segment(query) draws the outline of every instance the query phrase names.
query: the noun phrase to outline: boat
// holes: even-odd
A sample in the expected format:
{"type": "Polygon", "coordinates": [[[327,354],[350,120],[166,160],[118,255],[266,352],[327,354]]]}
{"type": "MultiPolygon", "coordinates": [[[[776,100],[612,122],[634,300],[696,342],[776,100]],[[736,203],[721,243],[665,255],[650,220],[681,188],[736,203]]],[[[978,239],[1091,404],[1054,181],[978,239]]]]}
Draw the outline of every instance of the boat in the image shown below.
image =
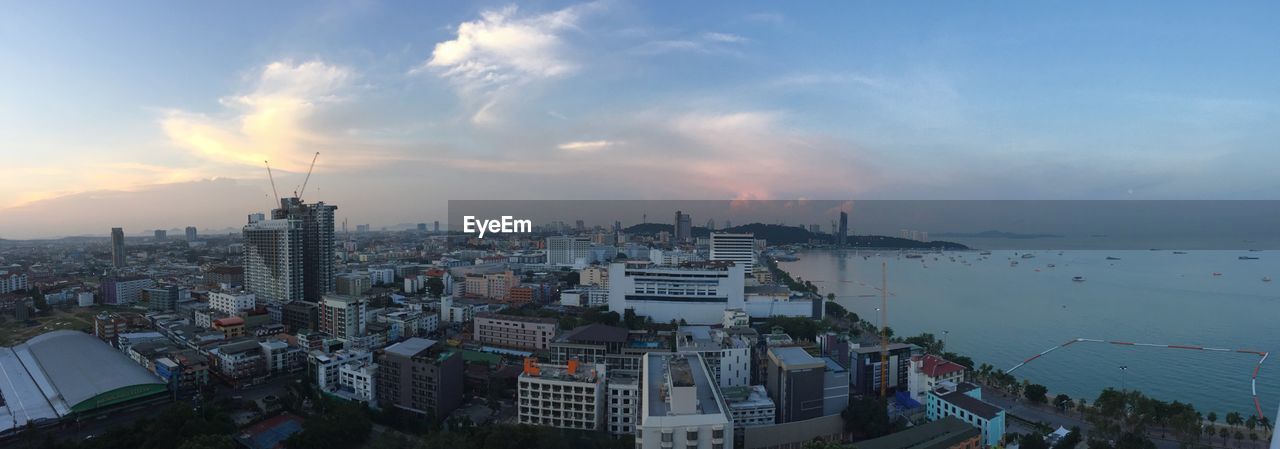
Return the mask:
{"type": "Polygon", "coordinates": [[[1109,256],[1105,258],[1107,259],[1105,260],[1121,260],[1119,257],[1109,256]]]}
{"type": "Polygon", "coordinates": [[[980,256],[987,256],[991,255],[991,252],[989,251],[984,251],[979,253],[980,256]]]}
{"type": "Polygon", "coordinates": [[[1056,266],[1056,265],[1051,263],[1046,266],[1049,268],[1055,268],[1056,266]]]}
{"type": "Polygon", "coordinates": [[[1213,271],[1212,276],[1220,276],[1223,274],[1220,272],[1214,272],[1213,271]]]}
{"type": "Polygon", "coordinates": [[[1077,282],[1084,282],[1085,280],[1086,279],[1082,276],[1074,276],[1072,279],[1072,281],[1077,282]]]}
{"type": "Polygon", "coordinates": [[[1023,259],[1028,259],[1035,258],[1035,255],[1030,253],[1026,253],[1028,254],[1024,254],[1020,257],[1023,259]]]}
{"type": "Polygon", "coordinates": [[[922,255],[918,254],[907,254],[906,253],[905,258],[910,259],[922,259],[923,257],[922,255]]]}
{"type": "Polygon", "coordinates": [[[1272,279],[1269,277],[1263,277],[1262,280],[1264,282],[1271,282],[1272,279]]]}
{"type": "Polygon", "coordinates": [[[1187,252],[1183,251],[1173,251],[1173,254],[1187,254],[1187,252]]]}
{"type": "Polygon", "coordinates": [[[1241,260],[1256,260],[1260,259],[1258,257],[1246,256],[1239,256],[1238,259],[1241,260]]]}

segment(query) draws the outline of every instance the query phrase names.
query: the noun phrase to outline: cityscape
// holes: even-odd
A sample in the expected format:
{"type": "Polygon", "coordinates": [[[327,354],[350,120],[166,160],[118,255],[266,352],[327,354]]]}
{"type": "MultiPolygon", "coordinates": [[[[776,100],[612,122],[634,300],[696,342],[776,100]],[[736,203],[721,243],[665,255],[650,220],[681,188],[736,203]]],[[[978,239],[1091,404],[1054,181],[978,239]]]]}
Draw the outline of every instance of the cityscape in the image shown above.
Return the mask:
{"type": "Polygon", "coordinates": [[[12,161],[0,183],[0,448],[29,449],[982,449],[1279,449],[1280,387],[1269,359],[1278,348],[1280,209],[1272,173],[1277,94],[1252,75],[1280,67],[1275,4],[1242,2],[1234,5],[1084,2],[1076,5],[709,2],[689,5],[605,0],[593,2],[414,4],[376,1],[195,5],[16,5],[0,31],[27,69],[0,75],[0,152],[12,161]],[[101,49],[119,46],[116,64],[102,62],[101,49]],[[86,124],[62,128],[67,107],[86,124]]]}

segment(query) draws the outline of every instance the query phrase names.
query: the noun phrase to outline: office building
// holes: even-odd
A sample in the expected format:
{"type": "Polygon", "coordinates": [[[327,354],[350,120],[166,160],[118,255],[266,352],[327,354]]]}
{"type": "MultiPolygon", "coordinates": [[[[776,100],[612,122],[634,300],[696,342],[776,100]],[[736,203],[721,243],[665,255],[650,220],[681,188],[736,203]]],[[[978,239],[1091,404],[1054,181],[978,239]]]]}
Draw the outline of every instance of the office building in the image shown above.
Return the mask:
{"type": "Polygon", "coordinates": [[[929,421],[934,421],[949,417],[954,417],[981,431],[981,444],[988,447],[1000,445],[1004,436],[1006,414],[1004,410],[982,400],[981,389],[972,383],[959,383],[944,382],[927,393],[926,416],[929,421]]]}
{"type": "Polygon", "coordinates": [[[713,329],[708,326],[681,326],[676,333],[676,352],[695,352],[701,355],[717,384],[720,388],[750,385],[751,375],[751,346],[755,343],[729,333],[722,329],[713,329]]]}
{"type": "Polygon", "coordinates": [[[376,396],[380,407],[394,407],[437,419],[443,419],[462,404],[463,394],[464,367],[461,353],[444,347],[435,341],[421,338],[411,338],[378,351],[375,360],[378,366],[376,396]]]}
{"type": "Polygon", "coordinates": [[[605,421],[606,407],[605,368],[603,364],[590,365],[571,360],[565,365],[539,364],[533,359],[525,359],[523,370],[518,380],[518,418],[520,424],[554,427],[558,428],[591,431],[602,429],[605,421]]]}
{"type": "Polygon", "coordinates": [[[209,293],[209,305],[210,309],[224,313],[228,315],[235,315],[243,311],[252,310],[256,307],[256,295],[247,291],[237,290],[225,290],[221,291],[213,291],[209,293]]]}
{"type": "Polygon", "coordinates": [[[848,406],[850,390],[849,370],[832,357],[816,357],[799,347],[770,347],[765,362],[765,381],[771,397],[777,402],[779,424],[839,414],[848,406]]]}
{"type": "Polygon", "coordinates": [[[323,296],[318,309],[320,330],[335,338],[340,340],[349,345],[358,338],[365,336],[366,327],[366,312],[367,302],[357,297],[330,294],[323,296]]]}
{"type": "Polygon", "coordinates": [[[744,294],[745,280],[743,267],[730,263],[709,262],[675,267],[645,266],[620,263],[611,264],[609,270],[609,310],[623,315],[627,309],[633,309],[637,315],[650,317],[654,322],[684,321],[690,324],[715,324],[720,322],[726,309],[745,309],[744,294]]]}
{"type": "Polygon", "coordinates": [[[535,350],[546,350],[557,332],[558,322],[555,318],[529,317],[484,313],[475,315],[473,322],[474,329],[473,338],[482,344],[496,345],[502,347],[535,350]]]}
{"type": "Polygon", "coordinates": [[[118,269],[124,267],[126,258],[124,242],[124,236],[122,228],[116,227],[111,229],[112,257],[113,267],[118,269]]]}
{"type": "Polygon", "coordinates": [[[676,211],[673,225],[674,239],[677,242],[684,242],[691,241],[693,238],[692,234],[691,219],[690,215],[681,213],[683,211],[676,211]]]}
{"type": "Polygon", "coordinates": [[[303,237],[301,221],[293,219],[273,219],[259,221],[248,224],[243,228],[244,246],[244,274],[245,288],[265,302],[285,303],[303,299],[303,237]]]}
{"type": "Polygon", "coordinates": [[[649,353],[644,356],[641,383],[643,399],[640,416],[640,424],[636,430],[636,448],[641,449],[721,449],[732,448],[734,444],[734,427],[727,405],[699,355],[691,353],[649,353]]]}
{"type": "Polygon", "coordinates": [[[710,261],[730,261],[743,266],[745,273],[752,273],[756,263],[755,240],[754,235],[749,233],[712,233],[710,237],[710,261]]]}
{"type": "MultiPolygon", "coordinates": [[[[870,346],[852,348],[850,370],[852,394],[857,395],[868,395],[879,396],[881,388],[881,346],[870,346]]],[[[910,367],[911,356],[922,354],[921,348],[908,344],[896,343],[890,345],[888,349],[888,383],[885,389],[891,394],[900,391],[907,391],[909,387],[910,367]]]]}
{"type": "Polygon", "coordinates": [[[198,240],[198,231],[196,227],[192,226],[185,227],[185,239],[188,241],[194,241],[198,240]]]}
{"type": "Polygon", "coordinates": [[[591,244],[590,239],[586,237],[570,236],[552,236],[546,238],[546,244],[547,264],[552,266],[561,265],[575,265],[580,263],[585,264],[591,257],[590,252],[591,244]]]}

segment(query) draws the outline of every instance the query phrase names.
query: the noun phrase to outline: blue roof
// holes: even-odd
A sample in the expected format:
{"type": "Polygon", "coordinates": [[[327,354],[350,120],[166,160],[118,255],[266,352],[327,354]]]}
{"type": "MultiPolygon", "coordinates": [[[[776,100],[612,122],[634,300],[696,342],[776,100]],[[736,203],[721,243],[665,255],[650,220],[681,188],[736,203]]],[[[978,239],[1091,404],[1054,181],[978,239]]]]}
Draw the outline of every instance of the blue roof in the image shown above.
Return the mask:
{"type": "Polygon", "coordinates": [[[909,409],[914,409],[922,406],[922,404],[912,398],[909,393],[903,391],[895,392],[895,400],[902,408],[909,409]]]}

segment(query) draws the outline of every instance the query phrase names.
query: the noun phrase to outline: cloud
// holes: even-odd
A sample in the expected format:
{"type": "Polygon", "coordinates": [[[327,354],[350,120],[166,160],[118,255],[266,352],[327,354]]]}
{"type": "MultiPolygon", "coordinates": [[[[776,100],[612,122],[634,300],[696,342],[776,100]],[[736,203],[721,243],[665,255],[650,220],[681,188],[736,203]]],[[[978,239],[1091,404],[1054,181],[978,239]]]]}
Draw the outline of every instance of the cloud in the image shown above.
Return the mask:
{"type": "Polygon", "coordinates": [[[331,150],[323,158],[323,167],[342,167],[361,166],[380,161],[387,156],[366,143],[345,141],[341,132],[311,123],[319,115],[351,101],[356,90],[351,84],[357,76],[351,68],[318,60],[297,63],[287,60],[270,63],[255,72],[247,92],[221,98],[219,102],[227,110],[215,115],[178,110],[165,111],[160,121],[163,132],[172,143],[211,163],[259,167],[268,159],[275,169],[298,172],[307,170],[315,151],[331,150]]]}
{"type": "Polygon", "coordinates": [[[558,145],[558,149],[575,152],[595,152],[618,144],[618,142],[606,140],[596,140],[592,141],[574,141],[568,142],[558,145]]]}
{"type": "Polygon", "coordinates": [[[479,19],[458,24],[455,39],[437,43],[429,59],[412,70],[410,74],[433,73],[454,83],[463,99],[472,111],[472,122],[480,124],[498,121],[497,110],[508,99],[506,91],[510,88],[536,81],[566,77],[580,70],[581,65],[570,56],[571,52],[563,36],[566,31],[577,30],[581,15],[594,4],[585,4],[537,15],[521,15],[517,7],[511,6],[500,9],[483,11],[479,19]]]}
{"type": "Polygon", "coordinates": [[[688,52],[710,54],[739,54],[737,47],[748,42],[748,38],[733,34],[717,32],[705,32],[696,36],[673,39],[664,39],[648,41],[634,48],[633,53],[641,55],[653,56],[676,52],[688,52]]]}

